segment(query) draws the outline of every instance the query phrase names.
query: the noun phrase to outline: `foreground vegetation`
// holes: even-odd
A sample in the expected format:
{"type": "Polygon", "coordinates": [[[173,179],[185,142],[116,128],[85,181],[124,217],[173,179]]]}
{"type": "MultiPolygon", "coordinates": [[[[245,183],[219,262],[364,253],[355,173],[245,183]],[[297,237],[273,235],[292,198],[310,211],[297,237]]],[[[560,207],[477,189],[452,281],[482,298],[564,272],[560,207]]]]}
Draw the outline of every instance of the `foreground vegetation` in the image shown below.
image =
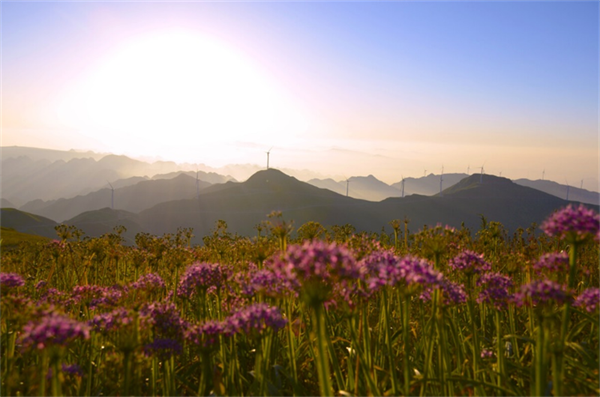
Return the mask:
{"type": "Polygon", "coordinates": [[[77,229],[58,226],[59,239],[51,243],[30,243],[2,254],[1,293],[1,395],[440,395],[599,395],[599,215],[583,207],[568,207],[550,216],[540,230],[536,225],[509,236],[500,224],[483,220],[479,232],[439,226],[410,233],[408,220],[392,220],[393,235],[358,233],[349,225],[326,228],[312,221],[296,230],[276,212],[256,227],[257,237],[245,238],[229,233],[225,222],[218,223],[213,234],[205,237],[203,246],[191,246],[192,229],[160,237],[138,234],[135,248],[122,245],[122,228],[100,238],[83,238],[77,229]]]}

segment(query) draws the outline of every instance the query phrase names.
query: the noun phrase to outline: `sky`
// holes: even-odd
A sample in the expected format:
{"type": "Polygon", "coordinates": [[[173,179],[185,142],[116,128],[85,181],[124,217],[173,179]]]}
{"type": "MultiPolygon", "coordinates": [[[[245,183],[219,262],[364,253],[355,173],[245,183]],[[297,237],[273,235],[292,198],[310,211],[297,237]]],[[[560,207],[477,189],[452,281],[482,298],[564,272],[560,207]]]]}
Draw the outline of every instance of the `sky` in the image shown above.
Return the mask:
{"type": "Polygon", "coordinates": [[[108,152],[146,159],[196,163],[217,167],[229,164],[265,164],[268,150],[271,168],[305,169],[325,176],[344,177],[373,175],[389,184],[428,173],[483,172],[512,178],[547,179],[598,190],[599,8],[598,1],[509,1],[281,2],[53,2],[1,1],[2,146],[26,146],[108,152]]]}

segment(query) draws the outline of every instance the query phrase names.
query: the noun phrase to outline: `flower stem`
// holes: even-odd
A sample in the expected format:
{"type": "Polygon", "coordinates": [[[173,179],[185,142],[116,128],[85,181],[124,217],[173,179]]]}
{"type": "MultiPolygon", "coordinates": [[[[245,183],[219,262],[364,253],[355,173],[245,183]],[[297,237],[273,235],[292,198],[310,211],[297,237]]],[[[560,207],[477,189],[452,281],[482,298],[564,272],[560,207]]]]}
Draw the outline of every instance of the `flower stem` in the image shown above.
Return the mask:
{"type": "Polygon", "coordinates": [[[324,307],[322,303],[313,306],[313,321],[316,327],[317,357],[316,361],[319,380],[320,394],[322,396],[333,396],[333,390],[331,385],[330,376],[329,363],[327,358],[326,345],[326,331],[324,314],[324,307]]]}

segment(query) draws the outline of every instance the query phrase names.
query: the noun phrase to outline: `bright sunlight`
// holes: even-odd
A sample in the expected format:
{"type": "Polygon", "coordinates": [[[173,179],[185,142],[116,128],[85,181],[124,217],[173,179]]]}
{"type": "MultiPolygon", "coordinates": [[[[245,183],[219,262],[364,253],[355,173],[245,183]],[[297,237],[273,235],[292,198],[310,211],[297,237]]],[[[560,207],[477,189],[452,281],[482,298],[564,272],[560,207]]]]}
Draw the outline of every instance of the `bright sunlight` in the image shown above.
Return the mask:
{"type": "Polygon", "coordinates": [[[292,137],[306,127],[306,120],[282,91],[258,68],[238,53],[215,40],[181,31],[149,35],[126,43],[64,94],[57,110],[58,116],[65,125],[99,137],[113,147],[120,145],[126,147],[136,140],[138,145],[164,147],[174,140],[187,141],[197,145],[241,142],[249,140],[254,142],[269,141],[276,137],[277,144],[285,144],[284,136],[292,137]]]}

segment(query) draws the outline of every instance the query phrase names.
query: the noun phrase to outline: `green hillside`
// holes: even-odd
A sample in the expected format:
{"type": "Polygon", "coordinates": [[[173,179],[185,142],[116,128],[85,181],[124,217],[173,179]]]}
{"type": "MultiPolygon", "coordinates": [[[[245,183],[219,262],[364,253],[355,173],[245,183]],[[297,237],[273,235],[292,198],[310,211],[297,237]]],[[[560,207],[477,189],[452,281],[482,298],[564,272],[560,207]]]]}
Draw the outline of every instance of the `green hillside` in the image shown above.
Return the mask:
{"type": "Polygon", "coordinates": [[[11,208],[0,208],[0,220],[2,227],[11,228],[19,232],[52,238],[57,236],[54,227],[59,224],[50,219],[41,216],[11,208]]]}

